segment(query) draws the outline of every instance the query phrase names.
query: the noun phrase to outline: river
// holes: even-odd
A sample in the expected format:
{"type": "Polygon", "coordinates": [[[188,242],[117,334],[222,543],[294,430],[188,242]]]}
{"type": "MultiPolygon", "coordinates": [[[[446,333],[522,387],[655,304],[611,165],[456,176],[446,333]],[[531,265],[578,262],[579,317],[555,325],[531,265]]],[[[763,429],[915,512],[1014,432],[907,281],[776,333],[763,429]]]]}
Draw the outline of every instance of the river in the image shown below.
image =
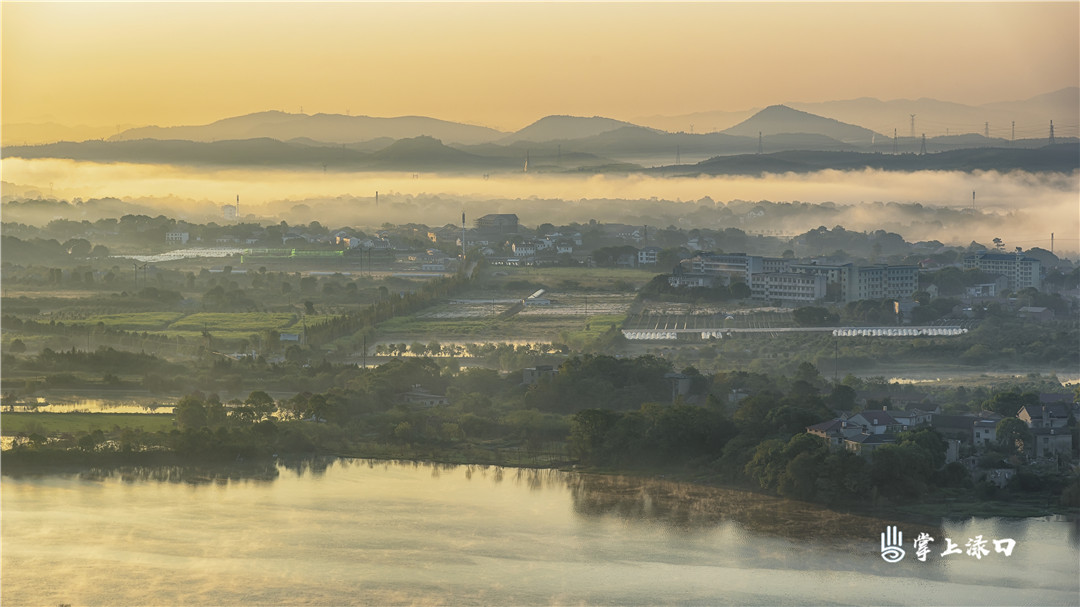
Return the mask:
{"type": "Polygon", "coordinates": [[[1078,526],[1059,517],[1021,520],[965,518],[929,527],[897,522],[908,555],[896,564],[882,560],[881,535],[889,521],[835,513],[807,505],[740,492],[654,480],[584,475],[556,471],[352,460],[234,469],[155,468],[112,472],[2,477],[2,600],[4,605],[389,605],[547,605],[551,604],[864,605],[1074,605],[1080,602],[1078,526]],[[921,530],[936,538],[925,562],[918,561],[912,541],[921,530]],[[985,538],[990,552],[978,559],[963,552],[967,540],[985,538]],[[993,538],[1015,540],[1010,556],[994,551],[993,538]],[[941,556],[948,536],[962,553],[941,556]]]}

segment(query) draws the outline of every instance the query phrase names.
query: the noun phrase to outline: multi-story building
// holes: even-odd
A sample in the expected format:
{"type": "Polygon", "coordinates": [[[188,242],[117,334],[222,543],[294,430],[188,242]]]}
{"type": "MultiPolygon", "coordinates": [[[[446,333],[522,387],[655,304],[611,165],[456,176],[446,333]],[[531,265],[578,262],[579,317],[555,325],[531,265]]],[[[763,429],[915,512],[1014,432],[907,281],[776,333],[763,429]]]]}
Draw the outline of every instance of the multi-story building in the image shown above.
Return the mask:
{"type": "Polygon", "coordinates": [[[855,300],[851,297],[851,285],[854,266],[850,263],[839,265],[812,264],[789,264],[790,272],[819,275],[824,276],[827,284],[838,284],[840,291],[840,301],[846,302],[855,300]]]}
{"type": "Polygon", "coordinates": [[[165,235],[165,240],[167,244],[178,244],[182,245],[188,243],[190,236],[188,232],[181,232],[177,231],[175,232],[167,232],[165,235]]]}
{"type": "Polygon", "coordinates": [[[486,234],[512,234],[518,232],[518,218],[516,214],[489,214],[475,219],[475,226],[477,230],[486,234]]]}
{"type": "Polygon", "coordinates": [[[729,283],[733,280],[742,281],[748,284],[752,284],[752,275],[761,273],[763,269],[763,258],[759,256],[749,256],[743,253],[722,254],[708,253],[703,253],[691,258],[691,272],[725,277],[725,282],[729,283]]]}
{"type": "Polygon", "coordinates": [[[638,250],[638,265],[654,265],[658,263],[659,254],[661,250],[659,247],[652,246],[648,246],[638,250]]]}
{"type": "Polygon", "coordinates": [[[801,273],[784,272],[755,274],[752,281],[750,285],[752,298],[762,300],[778,300],[786,302],[810,303],[823,299],[826,293],[826,278],[820,275],[801,273]]]}
{"type": "Polygon", "coordinates": [[[898,299],[910,298],[918,288],[918,266],[893,266],[879,265],[860,267],[856,268],[852,274],[852,283],[848,293],[848,301],[885,298],[898,299]]]}
{"type": "Polygon", "coordinates": [[[1041,288],[1041,264],[1038,259],[1027,257],[1020,253],[999,253],[981,252],[964,258],[964,270],[976,269],[991,274],[1005,276],[1008,280],[1008,288],[1015,291],[1030,287],[1037,289],[1041,288]]]}

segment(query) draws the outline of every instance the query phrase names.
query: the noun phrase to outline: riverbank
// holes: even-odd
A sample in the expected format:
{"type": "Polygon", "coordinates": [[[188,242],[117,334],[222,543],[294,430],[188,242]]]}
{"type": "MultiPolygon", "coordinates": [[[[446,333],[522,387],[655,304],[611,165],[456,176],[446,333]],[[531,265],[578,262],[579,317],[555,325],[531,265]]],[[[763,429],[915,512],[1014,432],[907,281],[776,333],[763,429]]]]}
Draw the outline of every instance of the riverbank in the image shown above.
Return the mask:
{"type": "Polygon", "coordinates": [[[900,502],[879,498],[873,503],[851,502],[827,504],[782,498],[749,486],[726,482],[710,471],[700,468],[681,466],[656,466],[645,468],[612,468],[580,465],[572,459],[552,453],[534,452],[511,448],[486,448],[470,445],[455,449],[442,449],[395,444],[367,443],[350,449],[321,453],[289,453],[264,457],[231,460],[184,457],[170,451],[119,452],[111,451],[83,452],[71,449],[10,450],[3,453],[0,475],[81,473],[105,468],[192,467],[202,468],[273,465],[279,462],[313,461],[326,457],[357,460],[408,461],[459,466],[485,466],[530,469],[549,469],[603,477],[621,477],[689,484],[702,487],[728,490],[802,503],[836,512],[891,521],[935,525],[943,520],[976,517],[1029,518],[1061,515],[1080,518],[1080,508],[1063,505],[1059,496],[1046,492],[1004,494],[1005,499],[981,499],[970,489],[937,490],[918,501],[900,502]]]}

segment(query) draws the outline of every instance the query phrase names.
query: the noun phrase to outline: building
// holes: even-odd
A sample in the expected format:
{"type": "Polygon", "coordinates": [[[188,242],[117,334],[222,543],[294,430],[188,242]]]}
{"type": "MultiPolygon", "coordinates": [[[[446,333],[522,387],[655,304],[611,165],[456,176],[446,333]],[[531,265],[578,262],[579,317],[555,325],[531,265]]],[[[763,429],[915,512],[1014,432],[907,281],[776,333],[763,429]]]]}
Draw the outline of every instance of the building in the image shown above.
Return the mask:
{"type": "Polygon", "coordinates": [[[752,286],[752,275],[763,272],[763,258],[759,256],[749,256],[743,253],[723,254],[703,253],[690,258],[690,266],[691,272],[723,277],[725,284],[735,281],[741,281],[752,286]]]}
{"type": "Polygon", "coordinates": [[[477,230],[486,234],[512,234],[518,232],[518,218],[516,214],[489,214],[476,219],[474,223],[477,230]]]}
{"type": "Polygon", "coordinates": [[[638,250],[638,259],[637,261],[638,265],[654,265],[658,263],[659,259],[659,254],[661,250],[659,247],[652,246],[648,246],[638,250]]]}
{"type": "Polygon", "coordinates": [[[845,439],[844,443],[846,450],[871,460],[873,451],[882,446],[888,444],[895,444],[896,440],[895,436],[891,434],[878,434],[862,433],[845,439]]]}
{"type": "Polygon", "coordinates": [[[872,299],[900,299],[911,298],[918,288],[918,266],[898,266],[876,265],[855,268],[852,274],[852,283],[848,291],[848,301],[852,301],[872,299]]]}
{"type": "Polygon", "coordinates": [[[1031,429],[1042,428],[1066,428],[1071,412],[1065,403],[1054,403],[1045,405],[1024,405],[1015,416],[1025,422],[1031,429]]]}
{"type": "Polygon", "coordinates": [[[536,246],[531,243],[514,243],[512,246],[513,255],[520,258],[525,257],[532,257],[536,255],[537,251],[536,246]]]}
{"type": "Polygon", "coordinates": [[[1031,306],[1026,306],[1019,309],[1018,313],[1021,317],[1033,320],[1039,322],[1048,322],[1054,320],[1055,315],[1053,310],[1045,307],[1031,306]]]}
{"type": "Polygon", "coordinates": [[[238,218],[238,209],[236,205],[223,205],[222,208],[223,219],[227,221],[236,221],[238,218]]]}
{"type": "Polygon", "coordinates": [[[1004,276],[999,276],[994,282],[975,285],[965,288],[965,295],[974,298],[993,298],[1002,294],[1008,287],[1008,278],[1004,276]]]}
{"type": "Polygon", "coordinates": [[[684,287],[691,288],[710,288],[715,286],[719,277],[698,272],[686,272],[681,265],[675,267],[674,271],[668,279],[669,285],[676,288],[684,287]]]}
{"type": "Polygon", "coordinates": [[[545,379],[549,380],[554,378],[558,374],[558,370],[551,365],[537,365],[539,366],[523,369],[523,384],[530,385],[536,384],[545,379]]]}
{"type": "Polygon", "coordinates": [[[973,436],[973,444],[977,447],[986,447],[996,442],[996,428],[997,422],[992,420],[975,420],[972,428],[973,436]]]}
{"type": "Polygon", "coordinates": [[[175,232],[167,232],[165,235],[165,240],[167,244],[182,245],[186,244],[190,238],[190,234],[187,232],[181,232],[177,231],[175,232]]]}
{"type": "Polygon", "coordinates": [[[401,399],[406,403],[426,407],[444,406],[449,404],[449,399],[444,395],[439,395],[431,393],[422,388],[419,384],[415,384],[410,391],[400,395],[401,399]]]}
{"type": "Polygon", "coordinates": [[[861,433],[860,429],[850,424],[846,420],[838,419],[834,419],[828,421],[819,423],[806,428],[807,433],[821,437],[826,443],[830,450],[841,450],[845,448],[845,440],[850,437],[853,437],[861,433]]]}
{"type": "Polygon", "coordinates": [[[1037,289],[1041,288],[1041,262],[1037,259],[1025,256],[1019,252],[1011,254],[1002,253],[981,252],[964,258],[964,270],[976,269],[991,274],[1005,276],[1008,280],[1008,289],[1016,291],[1031,287],[1037,289]]]}
{"type": "Polygon", "coordinates": [[[1052,457],[1059,454],[1071,457],[1072,449],[1072,435],[1068,428],[1052,428],[1042,427],[1038,428],[1030,428],[1035,446],[1034,453],[1035,457],[1040,458],[1052,457]]]}
{"type": "Polygon", "coordinates": [[[897,420],[887,411],[870,409],[859,413],[849,418],[846,422],[865,433],[882,435],[885,434],[893,434],[908,430],[908,426],[897,420]]]}
{"type": "Polygon", "coordinates": [[[821,275],[798,273],[763,273],[753,275],[753,281],[750,285],[753,299],[770,301],[776,300],[799,303],[811,303],[823,299],[826,294],[826,278],[821,275]]]}

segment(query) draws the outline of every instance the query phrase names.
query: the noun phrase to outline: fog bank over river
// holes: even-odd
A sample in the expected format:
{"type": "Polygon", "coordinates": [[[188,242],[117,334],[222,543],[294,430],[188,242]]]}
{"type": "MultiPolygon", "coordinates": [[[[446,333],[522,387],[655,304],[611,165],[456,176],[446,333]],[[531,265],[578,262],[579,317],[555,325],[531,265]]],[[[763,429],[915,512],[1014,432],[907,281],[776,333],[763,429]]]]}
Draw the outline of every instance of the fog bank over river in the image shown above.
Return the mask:
{"type": "MultiPolygon", "coordinates": [[[[68,219],[90,219],[127,213],[164,214],[195,222],[222,221],[220,207],[240,197],[242,214],[255,221],[362,226],[415,222],[436,226],[459,223],[462,209],[471,220],[486,213],[516,213],[525,226],[596,221],[683,228],[738,228],[749,232],[794,235],[822,225],[864,231],[883,229],[899,233],[909,241],[932,240],[958,245],[1001,238],[1007,248],[1050,248],[1050,233],[1055,233],[1055,252],[1075,255],[1080,245],[1080,175],[980,172],[944,172],[824,171],[808,174],[706,177],[657,177],[638,174],[573,175],[541,174],[510,174],[470,175],[347,173],[317,170],[226,170],[185,167],[4,158],[4,201],[44,198],[72,201],[111,197],[121,201],[76,207],[68,219]],[[786,204],[756,205],[760,200],[786,204]]],[[[3,220],[43,224],[58,216],[56,210],[5,206],[3,220]]]]}

